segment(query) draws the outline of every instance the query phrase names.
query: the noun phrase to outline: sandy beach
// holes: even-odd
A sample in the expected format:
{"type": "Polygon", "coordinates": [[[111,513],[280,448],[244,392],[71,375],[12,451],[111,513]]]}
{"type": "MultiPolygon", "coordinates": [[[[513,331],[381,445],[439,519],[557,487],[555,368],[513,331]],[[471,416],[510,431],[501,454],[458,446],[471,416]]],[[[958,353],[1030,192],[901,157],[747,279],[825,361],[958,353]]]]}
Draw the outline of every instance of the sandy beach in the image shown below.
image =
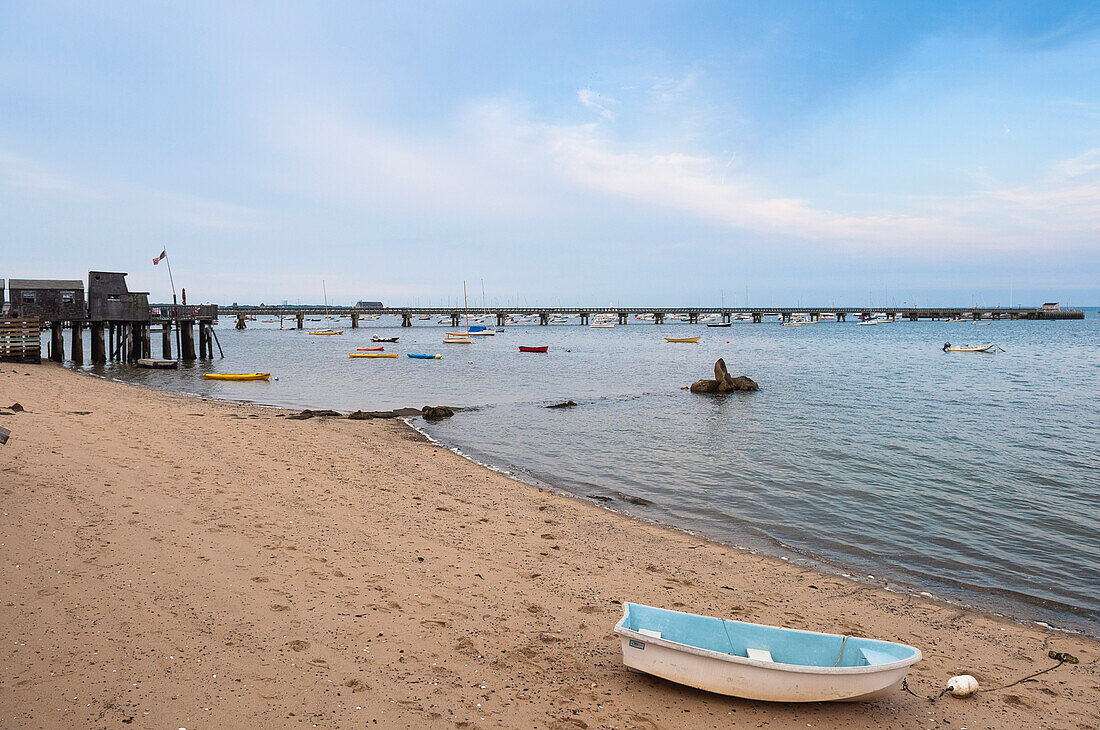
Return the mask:
{"type": "Polygon", "coordinates": [[[286,420],[284,411],[169,395],[91,378],[52,365],[30,366],[0,364],[0,405],[21,404],[26,411],[0,416],[13,437],[0,451],[0,579],[4,584],[0,620],[0,727],[98,727],[201,728],[233,727],[596,728],[1100,728],[1100,645],[1089,639],[1022,624],[916,596],[891,592],[636,520],[509,479],[438,447],[398,421],[286,420]],[[871,704],[774,705],[710,695],[624,669],[612,628],[627,600],[697,613],[905,642],[925,653],[908,677],[916,694],[936,695],[951,675],[969,673],[991,689],[1052,665],[1048,650],[1071,652],[1081,660],[1022,684],[966,699],[925,700],[903,692],[871,704]]]}

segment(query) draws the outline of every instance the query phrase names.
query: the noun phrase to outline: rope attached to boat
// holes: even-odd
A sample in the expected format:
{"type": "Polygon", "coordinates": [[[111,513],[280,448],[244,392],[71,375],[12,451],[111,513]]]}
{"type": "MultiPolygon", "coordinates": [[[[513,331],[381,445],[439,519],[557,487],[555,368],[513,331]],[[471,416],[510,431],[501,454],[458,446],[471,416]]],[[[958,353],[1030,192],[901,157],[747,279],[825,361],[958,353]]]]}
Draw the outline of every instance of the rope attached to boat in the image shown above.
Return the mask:
{"type": "Polygon", "coordinates": [[[833,667],[838,667],[843,656],[844,648],[848,637],[849,636],[845,635],[842,637],[842,641],[840,649],[840,653],[836,662],[833,667]]]}
{"type": "MultiPolygon", "coordinates": [[[[993,692],[1003,690],[1033,679],[1036,677],[1059,668],[1065,664],[1076,664],[1080,661],[1074,655],[1063,652],[1058,652],[1051,650],[1047,655],[1052,659],[1056,660],[1057,664],[1033,673],[1009,683],[998,687],[975,689],[971,690],[967,695],[982,692],[993,692]]],[[[924,699],[934,702],[952,689],[950,684],[939,693],[932,696],[919,695],[908,686],[907,680],[902,680],[902,687],[906,692],[919,699],[924,699]]],[[[966,677],[972,682],[972,678],[966,677]]],[[[976,681],[973,686],[976,686],[976,681]]]]}
{"type": "Polygon", "coordinates": [[[721,623],[723,627],[729,646],[729,653],[732,655],[737,655],[735,650],[730,636],[728,630],[727,621],[721,618],[721,623]]]}

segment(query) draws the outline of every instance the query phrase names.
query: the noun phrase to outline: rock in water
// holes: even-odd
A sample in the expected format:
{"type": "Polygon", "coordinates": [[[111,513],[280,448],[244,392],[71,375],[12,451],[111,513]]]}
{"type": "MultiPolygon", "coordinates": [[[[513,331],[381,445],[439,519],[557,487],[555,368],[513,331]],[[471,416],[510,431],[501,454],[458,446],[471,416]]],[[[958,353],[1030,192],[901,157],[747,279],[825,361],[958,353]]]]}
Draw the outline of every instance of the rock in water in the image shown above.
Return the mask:
{"type": "Polygon", "coordinates": [[[698,393],[726,393],[736,391],[754,391],[759,390],[758,384],[746,376],[731,376],[723,359],[719,358],[714,365],[715,380],[700,380],[690,386],[691,392],[698,393]]]}
{"type": "Polygon", "coordinates": [[[453,416],[454,412],[451,408],[443,406],[430,407],[426,406],[420,411],[425,420],[440,420],[453,416]]]}
{"type": "Polygon", "coordinates": [[[571,400],[547,406],[545,408],[556,409],[569,408],[576,407],[578,404],[571,400]]]}

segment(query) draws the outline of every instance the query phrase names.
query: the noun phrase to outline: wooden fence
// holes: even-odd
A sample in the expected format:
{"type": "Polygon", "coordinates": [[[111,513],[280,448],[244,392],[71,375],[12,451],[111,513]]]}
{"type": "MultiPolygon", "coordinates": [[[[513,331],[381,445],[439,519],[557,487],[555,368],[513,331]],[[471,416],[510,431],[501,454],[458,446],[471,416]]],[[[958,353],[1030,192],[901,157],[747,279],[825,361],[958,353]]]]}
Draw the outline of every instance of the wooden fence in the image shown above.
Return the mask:
{"type": "Polygon", "coordinates": [[[40,323],[38,319],[8,319],[0,318],[0,361],[34,363],[41,363],[41,356],[40,323]]]}

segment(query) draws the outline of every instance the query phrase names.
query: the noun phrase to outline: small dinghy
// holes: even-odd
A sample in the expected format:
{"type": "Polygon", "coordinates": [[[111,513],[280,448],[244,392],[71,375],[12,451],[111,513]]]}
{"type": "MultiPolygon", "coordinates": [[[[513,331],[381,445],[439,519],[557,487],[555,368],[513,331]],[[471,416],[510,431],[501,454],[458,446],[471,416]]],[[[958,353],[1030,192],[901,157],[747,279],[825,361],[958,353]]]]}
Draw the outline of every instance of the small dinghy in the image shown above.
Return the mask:
{"type": "Polygon", "coordinates": [[[625,666],[685,685],[725,695],[749,699],[782,702],[870,701],[889,696],[901,686],[909,667],[922,659],[920,650],[906,645],[857,637],[818,633],[709,617],[626,603],[623,616],[613,630],[620,637],[625,666]]]}
{"type": "Polygon", "coordinates": [[[137,365],[141,367],[150,368],[166,369],[177,368],[178,366],[178,361],[174,360],[155,358],[142,358],[137,360],[137,365]]]}
{"type": "Polygon", "coordinates": [[[719,328],[724,328],[732,326],[730,322],[724,322],[722,323],[707,323],[706,327],[719,328]]]}
{"type": "Polygon", "coordinates": [[[320,330],[318,331],[310,331],[309,334],[312,335],[326,336],[337,335],[343,335],[345,331],[341,330],[320,330]]]}
{"type": "Polygon", "coordinates": [[[519,346],[519,351],[526,353],[548,353],[548,346],[519,346]]]}
{"type": "Polygon", "coordinates": [[[414,359],[441,359],[443,355],[439,354],[413,354],[411,353],[406,356],[414,359]]]}
{"type": "Polygon", "coordinates": [[[205,373],[204,379],[216,380],[239,381],[260,380],[267,381],[270,377],[270,373],[229,374],[225,374],[205,373]]]}
{"type": "Polygon", "coordinates": [[[473,344],[474,340],[470,337],[463,335],[449,335],[449,334],[442,339],[443,343],[450,344],[473,344]]]}
{"type": "Polygon", "coordinates": [[[357,347],[356,350],[358,351],[375,352],[379,352],[384,351],[384,347],[357,347]]]}
{"type": "Polygon", "coordinates": [[[349,353],[349,358],[398,358],[397,354],[373,352],[358,352],[354,353],[349,353]]]}
{"type": "Polygon", "coordinates": [[[694,336],[696,337],[675,338],[665,337],[666,342],[673,343],[698,343],[700,336],[694,336]]]}
{"type": "Polygon", "coordinates": [[[942,349],[945,352],[996,352],[993,348],[998,347],[994,344],[985,345],[979,346],[973,346],[957,347],[953,346],[949,343],[945,343],[942,349]]]}
{"type": "Polygon", "coordinates": [[[400,337],[395,337],[383,338],[373,334],[371,341],[375,343],[397,343],[400,337]]]}

